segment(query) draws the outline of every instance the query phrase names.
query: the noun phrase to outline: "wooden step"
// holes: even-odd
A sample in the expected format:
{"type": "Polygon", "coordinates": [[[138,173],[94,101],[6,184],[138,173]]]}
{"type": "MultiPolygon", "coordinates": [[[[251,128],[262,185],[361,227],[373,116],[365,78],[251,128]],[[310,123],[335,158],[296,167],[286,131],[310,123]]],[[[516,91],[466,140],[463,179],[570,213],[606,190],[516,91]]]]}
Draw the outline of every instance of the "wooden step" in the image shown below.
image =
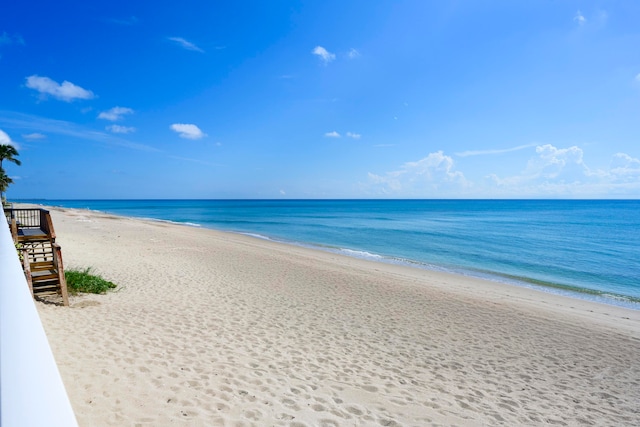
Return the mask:
{"type": "Polygon", "coordinates": [[[62,265],[62,257],[59,244],[48,242],[27,245],[22,251],[23,257],[23,265],[27,278],[27,282],[34,296],[38,296],[58,294],[62,296],[64,306],[69,306],[67,288],[62,265]]]}
{"type": "Polygon", "coordinates": [[[50,272],[47,274],[39,275],[33,274],[32,277],[32,282],[34,283],[52,280],[58,281],[58,273],[56,272],[50,272]]]}
{"type": "Polygon", "coordinates": [[[53,294],[61,294],[64,305],[68,306],[68,296],[60,247],[55,242],[56,237],[50,213],[43,209],[9,209],[4,212],[9,220],[12,236],[15,242],[20,244],[23,257],[23,266],[29,287],[34,295],[53,294]]]}

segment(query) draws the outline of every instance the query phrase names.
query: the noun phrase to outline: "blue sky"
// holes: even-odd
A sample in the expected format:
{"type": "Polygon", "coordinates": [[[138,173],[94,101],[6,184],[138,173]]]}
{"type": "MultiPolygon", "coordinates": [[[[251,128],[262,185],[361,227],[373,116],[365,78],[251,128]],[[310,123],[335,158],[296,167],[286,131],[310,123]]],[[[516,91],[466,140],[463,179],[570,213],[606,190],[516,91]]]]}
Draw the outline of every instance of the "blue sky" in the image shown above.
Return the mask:
{"type": "Polygon", "coordinates": [[[634,0],[604,1],[341,1],[146,1],[77,2],[65,1],[5,2],[0,15],[0,142],[17,145],[23,165],[4,164],[14,182],[7,193],[9,198],[635,198],[640,198],[640,2],[634,0]]]}

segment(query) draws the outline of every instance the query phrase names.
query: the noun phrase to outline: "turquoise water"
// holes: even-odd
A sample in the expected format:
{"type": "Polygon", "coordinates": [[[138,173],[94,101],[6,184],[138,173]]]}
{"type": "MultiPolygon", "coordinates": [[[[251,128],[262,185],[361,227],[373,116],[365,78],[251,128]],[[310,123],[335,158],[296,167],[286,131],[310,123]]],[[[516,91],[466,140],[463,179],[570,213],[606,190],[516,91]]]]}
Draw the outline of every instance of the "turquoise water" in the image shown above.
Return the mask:
{"type": "Polygon", "coordinates": [[[122,215],[157,219],[222,230],[244,233],[264,238],[319,248],[383,262],[401,263],[420,268],[442,270],[516,284],[632,308],[640,309],[640,201],[486,200],[110,200],[48,200],[32,202],[65,207],[84,208],[122,215]]]}

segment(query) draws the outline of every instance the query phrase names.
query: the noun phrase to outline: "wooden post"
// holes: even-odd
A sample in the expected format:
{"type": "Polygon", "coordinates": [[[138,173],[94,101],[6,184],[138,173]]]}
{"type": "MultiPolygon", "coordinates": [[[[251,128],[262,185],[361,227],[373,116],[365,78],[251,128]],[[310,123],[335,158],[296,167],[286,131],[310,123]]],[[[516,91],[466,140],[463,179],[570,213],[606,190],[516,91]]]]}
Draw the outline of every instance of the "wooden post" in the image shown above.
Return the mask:
{"type": "Polygon", "coordinates": [[[68,290],[67,287],[64,271],[60,245],[56,243],[52,244],[54,255],[54,262],[57,268],[59,279],[60,288],[64,306],[69,306],[68,290]]]}
{"type": "Polygon", "coordinates": [[[56,235],[54,229],[50,213],[49,211],[42,209],[41,212],[41,229],[49,235],[52,242],[55,242],[56,235]]]}
{"type": "Polygon", "coordinates": [[[14,244],[18,242],[18,234],[17,223],[15,217],[12,217],[11,220],[10,229],[11,227],[11,233],[14,243],[14,244]]]}

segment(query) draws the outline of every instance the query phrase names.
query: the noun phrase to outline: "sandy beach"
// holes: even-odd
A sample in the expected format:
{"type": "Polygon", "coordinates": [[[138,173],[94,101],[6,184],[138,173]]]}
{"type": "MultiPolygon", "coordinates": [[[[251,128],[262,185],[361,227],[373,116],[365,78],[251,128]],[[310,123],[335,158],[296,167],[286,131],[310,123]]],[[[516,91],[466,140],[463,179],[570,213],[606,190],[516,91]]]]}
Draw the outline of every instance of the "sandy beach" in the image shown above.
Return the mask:
{"type": "Polygon", "coordinates": [[[139,220],[80,210],[50,208],[66,267],[90,267],[119,286],[117,291],[102,295],[72,296],[70,308],[37,302],[36,304],[80,426],[312,426],[551,425],[640,426],[640,312],[471,278],[361,260],[239,235],[161,222],[139,220]]]}

